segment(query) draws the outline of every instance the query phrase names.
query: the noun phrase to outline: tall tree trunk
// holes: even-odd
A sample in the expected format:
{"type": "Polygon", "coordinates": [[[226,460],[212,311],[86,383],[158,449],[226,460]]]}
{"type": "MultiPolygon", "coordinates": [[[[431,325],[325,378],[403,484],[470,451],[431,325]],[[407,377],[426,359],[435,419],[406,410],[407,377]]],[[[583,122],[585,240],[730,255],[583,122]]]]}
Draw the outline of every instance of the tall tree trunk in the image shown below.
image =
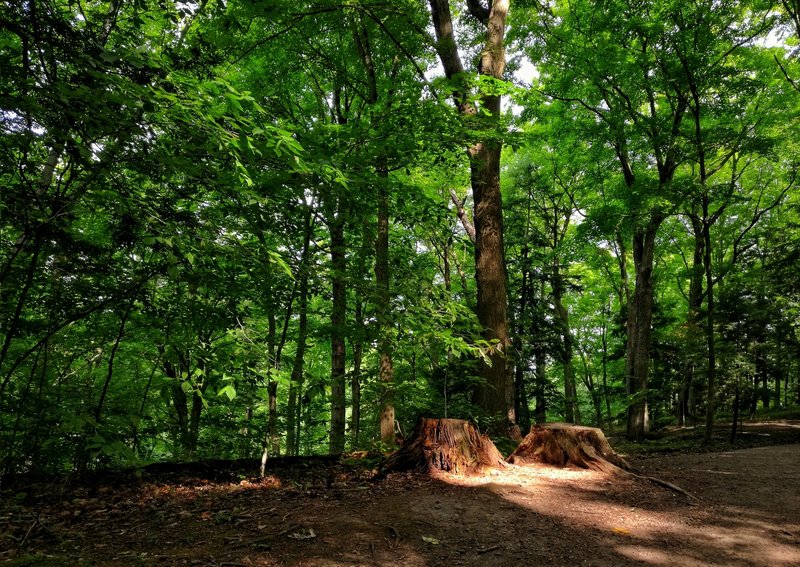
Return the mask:
{"type": "Polygon", "coordinates": [[[796,396],[795,400],[797,404],[800,404],[800,365],[798,365],[798,368],[795,374],[795,380],[796,396]]]}
{"type": "Polygon", "coordinates": [[[769,383],[769,371],[766,357],[766,353],[760,355],[763,365],[763,369],[760,374],[761,380],[760,390],[762,402],[762,407],[766,410],[770,408],[770,400],[771,402],[769,383]]]}
{"type": "Polygon", "coordinates": [[[362,302],[357,297],[354,311],[355,313],[356,326],[362,331],[357,334],[357,338],[352,341],[353,359],[353,368],[350,381],[351,389],[351,422],[350,426],[351,446],[352,450],[356,450],[359,444],[361,420],[361,369],[363,357],[363,339],[360,333],[364,330],[362,307],[362,302]]]}
{"type": "MultiPolygon", "coordinates": [[[[544,339],[541,337],[536,337],[534,341],[533,353],[535,369],[534,382],[534,394],[535,400],[534,419],[535,423],[545,423],[547,420],[547,400],[546,396],[548,383],[547,382],[546,369],[547,359],[544,339]]],[[[543,279],[539,285],[537,301],[541,302],[545,302],[545,283],[543,279]]],[[[537,330],[533,326],[532,322],[529,336],[534,337],[537,330]]]]}
{"type": "Polygon", "coordinates": [[[158,348],[158,356],[153,364],[147,380],[138,411],[135,416],[132,434],[131,451],[136,457],[139,447],[139,423],[142,421],[145,414],[144,411],[147,404],[149,394],[155,374],[159,367],[164,353],[164,347],[163,345],[158,348]]]}
{"type": "Polygon", "coordinates": [[[484,329],[484,339],[496,344],[489,355],[490,365],[481,361],[481,374],[484,381],[475,394],[475,402],[491,416],[505,419],[509,425],[515,423],[513,400],[513,389],[506,376],[506,351],[508,346],[506,281],[499,171],[501,147],[500,142],[489,142],[470,147],[472,184],[475,206],[474,218],[476,231],[475,254],[477,293],[477,311],[478,319],[484,329]]]}
{"type": "Polygon", "coordinates": [[[380,437],[383,444],[393,447],[395,440],[394,375],[392,357],[392,332],[390,318],[389,242],[389,209],[388,176],[385,167],[379,167],[378,172],[379,182],[378,186],[377,231],[375,247],[376,253],[375,267],[376,289],[376,321],[378,333],[379,375],[381,394],[380,437]]]}
{"type": "Polygon", "coordinates": [[[526,431],[530,428],[531,422],[531,418],[528,395],[525,380],[525,368],[527,360],[526,356],[521,352],[518,356],[515,366],[514,384],[515,394],[515,411],[520,429],[522,431],[526,431]]]}
{"type": "MultiPolygon", "coordinates": [[[[4,435],[0,439],[0,454],[3,458],[2,475],[13,472],[21,459],[17,446],[21,443],[18,436],[23,415],[23,411],[16,411],[16,416],[12,426],[4,431],[4,435]]],[[[25,386],[21,390],[21,394],[15,396],[14,403],[21,408],[26,406],[28,402],[28,396],[39,367],[40,356],[48,350],[48,346],[45,342],[35,353],[25,386]]],[[[86,461],[83,455],[83,447],[78,447],[75,458],[75,464],[79,466],[86,461]]],[[[33,459],[31,470],[37,470],[38,466],[37,459],[33,459]]],[[[40,380],[43,378],[39,372],[40,380]]]]}
{"type": "Polygon", "coordinates": [[[608,383],[608,362],[609,358],[608,339],[608,326],[607,322],[611,312],[610,304],[607,309],[605,305],[603,310],[604,316],[601,331],[602,357],[601,361],[602,367],[602,378],[603,396],[606,412],[606,423],[610,425],[612,421],[611,402],[611,395],[608,383]]]}
{"type": "Polygon", "coordinates": [[[120,345],[125,333],[125,328],[127,321],[134,306],[133,298],[123,314],[120,318],[120,324],[116,339],[110,353],[108,362],[106,378],[104,382],[102,390],[94,412],[94,427],[96,428],[100,421],[105,400],[111,382],[114,374],[114,362],[120,345]]]}
{"type": "Polygon", "coordinates": [[[306,212],[304,227],[304,235],[303,246],[298,273],[298,327],[297,344],[290,377],[287,411],[287,453],[291,455],[299,455],[299,436],[296,431],[299,423],[298,403],[299,393],[302,389],[305,350],[306,346],[308,294],[309,281],[310,242],[313,229],[311,210],[310,206],[306,212]]]}
{"type": "Polygon", "coordinates": [[[534,351],[535,375],[535,398],[534,421],[537,423],[543,423],[547,421],[546,410],[547,412],[546,388],[547,384],[546,371],[546,356],[544,348],[536,347],[534,351]]]}
{"type": "MultiPolygon", "coordinates": [[[[18,331],[18,327],[21,320],[22,313],[30,291],[34,282],[34,278],[38,270],[39,263],[38,262],[40,253],[44,242],[42,238],[36,237],[33,246],[30,261],[26,273],[25,281],[18,297],[13,315],[3,324],[4,336],[2,347],[0,347],[0,369],[4,363],[12,341],[18,331]]],[[[6,379],[0,387],[0,397],[4,392],[7,380],[6,379]]]]}
{"type": "MultiPolygon", "coordinates": [[[[376,257],[374,269],[376,284],[376,322],[378,337],[379,375],[381,390],[380,437],[383,443],[389,446],[394,446],[394,425],[395,419],[394,396],[394,377],[392,357],[392,345],[390,313],[389,238],[389,194],[387,161],[385,156],[379,156],[376,161],[377,187],[377,230],[375,244],[376,257]]],[[[361,57],[366,73],[368,89],[367,102],[372,106],[377,104],[379,95],[375,65],[371,50],[368,31],[365,26],[355,24],[353,33],[357,49],[361,57]]],[[[353,401],[353,414],[359,413],[353,401]]]]}
{"type": "MultiPolygon", "coordinates": [[[[712,441],[716,401],[716,351],[714,326],[715,316],[714,280],[712,267],[711,228],[724,208],[719,210],[712,216],[709,209],[710,199],[708,184],[709,175],[706,165],[706,160],[701,119],[701,101],[698,86],[695,81],[695,76],[686,60],[682,59],[692,98],[692,103],[690,107],[694,120],[694,130],[699,169],[700,185],[702,192],[702,218],[703,262],[706,287],[706,303],[705,336],[707,352],[707,372],[706,413],[704,443],[708,444],[712,441]]],[[[735,412],[738,412],[738,387],[735,412]]],[[[698,223],[693,222],[696,229],[698,223]]]]}
{"type": "Polygon", "coordinates": [[[705,189],[703,199],[703,210],[704,218],[703,235],[705,243],[704,259],[706,286],[706,316],[705,335],[708,361],[707,374],[706,426],[704,440],[707,445],[712,439],[715,412],[716,408],[716,351],[714,327],[715,321],[715,308],[714,285],[712,266],[711,243],[710,235],[711,223],[708,214],[708,207],[709,199],[707,190],[705,189]]]}
{"type": "Polygon", "coordinates": [[[345,446],[345,424],[346,402],[345,396],[346,382],[346,349],[345,340],[346,308],[346,247],[344,233],[344,215],[340,198],[337,198],[335,210],[328,218],[330,237],[332,277],[331,347],[331,425],[329,450],[331,454],[343,453],[345,446]]]}
{"type": "MultiPolygon", "coordinates": [[[[200,424],[203,406],[202,392],[193,391],[191,398],[191,405],[189,417],[188,440],[189,456],[193,457],[197,449],[199,440],[200,424]]],[[[204,372],[208,372],[207,368],[204,372]]]]}
{"type": "Polygon", "coordinates": [[[569,314],[563,304],[564,285],[559,266],[556,260],[553,267],[552,293],[553,301],[562,339],[562,344],[559,350],[564,376],[565,400],[565,421],[569,423],[577,423],[576,419],[578,410],[576,384],[574,369],[572,361],[573,355],[573,341],[569,321],[569,314]]]}
{"type": "MultiPolygon", "coordinates": [[[[654,303],[653,272],[656,234],[666,215],[661,209],[651,210],[645,226],[635,229],[632,241],[635,281],[633,293],[628,296],[626,362],[626,390],[628,395],[627,424],[627,439],[640,442],[649,428],[647,400],[651,342],[651,329],[654,303]]],[[[650,133],[658,175],[658,193],[663,195],[671,184],[678,165],[678,153],[676,141],[679,137],[681,126],[687,107],[685,97],[679,96],[677,102],[672,108],[671,122],[669,136],[655,128],[650,133]]],[[[636,178],[628,148],[628,140],[623,136],[618,136],[613,145],[621,166],[625,184],[631,191],[635,190],[636,178]]],[[[621,262],[623,284],[627,293],[627,275],[624,270],[624,262],[621,262]]],[[[655,115],[655,105],[651,101],[651,115],[655,115]]]]}
{"type": "Polygon", "coordinates": [[[603,418],[601,394],[598,390],[590,365],[585,353],[581,352],[581,359],[583,367],[583,382],[587,389],[591,397],[595,416],[595,425],[598,429],[603,427],[603,418]]]}
{"type": "Polygon", "coordinates": [[[188,392],[184,390],[182,375],[191,376],[188,358],[178,355],[179,368],[176,368],[174,363],[169,360],[164,360],[164,367],[165,375],[171,379],[171,389],[173,405],[176,414],[178,429],[178,442],[180,450],[180,458],[187,460],[192,459],[197,446],[197,437],[199,433],[199,419],[202,408],[202,400],[195,391],[196,385],[192,385],[188,392]]]}
{"type": "Polygon", "coordinates": [[[303,378],[304,358],[306,345],[307,325],[308,273],[301,273],[299,301],[299,315],[297,345],[291,375],[287,411],[287,452],[291,455],[299,455],[299,436],[297,432],[299,421],[299,394],[302,390],[303,378]]]}
{"type": "MultiPolygon", "coordinates": [[[[514,390],[515,414],[521,431],[527,432],[530,428],[530,412],[527,391],[525,381],[525,370],[528,364],[528,356],[527,341],[519,343],[516,349],[514,372],[514,390]]],[[[524,330],[530,301],[532,296],[530,272],[528,268],[528,256],[529,250],[526,243],[522,249],[522,280],[520,298],[519,317],[515,326],[516,336],[521,339],[525,335],[524,330]]]]}
{"type": "Polygon", "coordinates": [[[730,439],[730,443],[734,445],[735,441],[739,423],[740,399],[740,391],[738,381],[734,387],[733,415],[731,427],[730,439]]]}
{"type": "Polygon", "coordinates": [[[777,349],[775,366],[776,368],[775,377],[774,406],[776,409],[781,407],[783,401],[781,392],[782,384],[785,378],[785,369],[783,357],[783,342],[779,334],[776,338],[777,344],[777,349]]]}
{"type": "Polygon", "coordinates": [[[653,271],[656,233],[663,219],[661,214],[652,214],[646,230],[635,232],[633,240],[633,255],[636,280],[631,304],[628,310],[628,319],[627,323],[628,341],[626,352],[626,367],[628,403],[627,418],[627,438],[633,441],[642,441],[648,428],[647,394],[649,373],[652,319],[653,311],[653,271]]]}
{"type": "Polygon", "coordinates": [[[268,412],[266,433],[263,442],[263,447],[261,459],[261,475],[264,476],[268,457],[277,453],[274,449],[279,442],[277,438],[277,382],[273,376],[276,371],[276,349],[277,335],[276,317],[271,299],[274,294],[272,270],[269,266],[265,280],[265,296],[268,302],[267,313],[268,332],[267,337],[267,378],[268,412]]]}
{"type": "Polygon", "coordinates": [[[529,405],[528,392],[525,381],[525,371],[529,369],[531,351],[530,347],[531,335],[525,336],[525,329],[529,322],[528,319],[533,308],[533,303],[535,296],[533,286],[533,277],[529,264],[529,257],[530,249],[528,244],[530,236],[532,203],[532,189],[529,188],[528,193],[526,217],[520,263],[522,274],[520,297],[519,318],[515,327],[517,342],[515,367],[514,390],[515,415],[521,432],[529,431],[531,424],[531,414],[529,405]]]}
{"type": "Polygon", "coordinates": [[[694,236],[694,249],[691,270],[688,302],[686,346],[682,368],[681,382],[678,399],[677,417],[679,425],[686,425],[690,410],[689,404],[690,390],[694,388],[694,375],[697,359],[697,354],[694,347],[698,338],[700,318],[700,310],[703,299],[704,256],[705,240],[703,234],[701,221],[694,213],[691,217],[694,236]]]}
{"type": "MultiPolygon", "coordinates": [[[[534,388],[534,397],[536,404],[533,411],[533,419],[535,423],[547,423],[547,354],[544,338],[536,334],[542,330],[536,328],[531,320],[529,336],[533,339],[534,388]]],[[[545,283],[543,278],[538,287],[536,301],[543,303],[545,296],[545,283]]]]}
{"type": "MultiPolygon", "coordinates": [[[[476,284],[477,282],[477,313],[486,340],[496,344],[489,355],[491,364],[481,363],[482,384],[475,393],[474,401],[499,424],[505,421],[509,426],[515,423],[513,396],[513,383],[506,371],[505,353],[508,343],[506,282],[503,236],[502,207],[500,188],[500,158],[503,144],[500,140],[489,138],[468,147],[474,206],[476,284]]],[[[480,75],[501,79],[505,66],[504,36],[509,0],[494,0],[488,9],[475,0],[467,2],[469,11],[486,29],[486,37],[478,68],[480,75]]],[[[449,2],[445,0],[430,0],[433,23],[437,41],[436,48],[448,79],[453,79],[464,73],[452,22],[449,2]]],[[[454,101],[462,115],[469,116],[471,120],[482,119],[468,92],[457,91],[453,94],[454,101]]],[[[489,125],[498,125],[500,114],[500,95],[480,95],[481,110],[488,112],[489,125]]]]}

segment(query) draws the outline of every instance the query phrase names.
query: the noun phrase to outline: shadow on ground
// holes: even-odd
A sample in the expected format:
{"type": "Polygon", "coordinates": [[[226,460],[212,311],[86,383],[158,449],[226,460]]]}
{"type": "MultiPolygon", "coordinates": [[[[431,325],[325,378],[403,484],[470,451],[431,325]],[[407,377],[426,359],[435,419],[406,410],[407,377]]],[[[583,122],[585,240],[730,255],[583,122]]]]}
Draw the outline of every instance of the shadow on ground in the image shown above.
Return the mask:
{"type": "Polygon", "coordinates": [[[796,489],[800,480],[800,444],[715,454],[668,456],[637,464],[703,498],[699,503],[649,482],[630,478],[613,478],[589,471],[515,466],[480,477],[428,477],[401,473],[375,483],[353,475],[276,479],[211,482],[200,479],[124,486],[104,485],[26,504],[4,506],[1,519],[10,530],[0,538],[0,559],[19,565],[90,565],[328,566],[360,565],[453,566],[562,565],[690,565],[765,566],[800,565],[800,504],[796,489]]]}

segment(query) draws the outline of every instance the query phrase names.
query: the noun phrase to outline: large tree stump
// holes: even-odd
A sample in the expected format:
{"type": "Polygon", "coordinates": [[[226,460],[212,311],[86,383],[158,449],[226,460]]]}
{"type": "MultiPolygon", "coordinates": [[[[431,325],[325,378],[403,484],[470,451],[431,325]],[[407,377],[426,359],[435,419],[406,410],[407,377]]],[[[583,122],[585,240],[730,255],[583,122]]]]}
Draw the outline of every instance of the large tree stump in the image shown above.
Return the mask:
{"type": "Polygon", "coordinates": [[[509,463],[523,464],[536,462],[558,466],[573,465],[582,468],[589,468],[608,472],[620,469],[632,473],[632,467],[621,457],[615,453],[600,429],[563,423],[534,424],[529,433],[515,451],[507,459],[509,463]]]}
{"type": "Polygon", "coordinates": [[[404,446],[388,457],[381,471],[382,475],[390,472],[409,471],[428,472],[439,470],[459,474],[478,473],[488,468],[494,468],[506,466],[503,457],[488,436],[481,434],[474,425],[464,420],[450,419],[420,418],[411,437],[404,446]]]}

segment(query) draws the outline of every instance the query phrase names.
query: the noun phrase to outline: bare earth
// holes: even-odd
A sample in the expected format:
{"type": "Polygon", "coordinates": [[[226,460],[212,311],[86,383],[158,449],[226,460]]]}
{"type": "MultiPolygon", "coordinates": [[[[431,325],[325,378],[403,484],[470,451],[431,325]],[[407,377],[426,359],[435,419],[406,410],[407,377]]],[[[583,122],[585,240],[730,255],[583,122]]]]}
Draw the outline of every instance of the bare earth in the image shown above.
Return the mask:
{"type": "Polygon", "coordinates": [[[50,485],[47,496],[21,495],[5,492],[0,507],[0,564],[36,565],[352,566],[356,565],[453,566],[579,565],[594,566],[644,565],[683,566],[800,566],[800,443],[717,453],[660,456],[633,461],[644,473],[674,483],[700,499],[696,501],[646,480],[606,475],[592,471],[534,466],[513,466],[478,477],[395,475],[378,482],[341,468],[300,471],[278,478],[224,482],[187,478],[176,481],[143,481],[59,491],[50,485]]]}

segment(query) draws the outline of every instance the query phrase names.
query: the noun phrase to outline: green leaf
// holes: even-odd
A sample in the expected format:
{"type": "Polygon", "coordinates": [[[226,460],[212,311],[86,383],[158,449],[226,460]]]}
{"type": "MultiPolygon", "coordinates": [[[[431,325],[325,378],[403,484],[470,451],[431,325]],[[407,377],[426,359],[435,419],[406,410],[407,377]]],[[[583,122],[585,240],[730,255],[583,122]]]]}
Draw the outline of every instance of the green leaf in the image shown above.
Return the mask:
{"type": "Polygon", "coordinates": [[[227,396],[230,401],[231,401],[235,398],[237,394],[236,390],[233,385],[229,384],[222,388],[218,391],[217,396],[221,396],[223,395],[227,396]]]}

